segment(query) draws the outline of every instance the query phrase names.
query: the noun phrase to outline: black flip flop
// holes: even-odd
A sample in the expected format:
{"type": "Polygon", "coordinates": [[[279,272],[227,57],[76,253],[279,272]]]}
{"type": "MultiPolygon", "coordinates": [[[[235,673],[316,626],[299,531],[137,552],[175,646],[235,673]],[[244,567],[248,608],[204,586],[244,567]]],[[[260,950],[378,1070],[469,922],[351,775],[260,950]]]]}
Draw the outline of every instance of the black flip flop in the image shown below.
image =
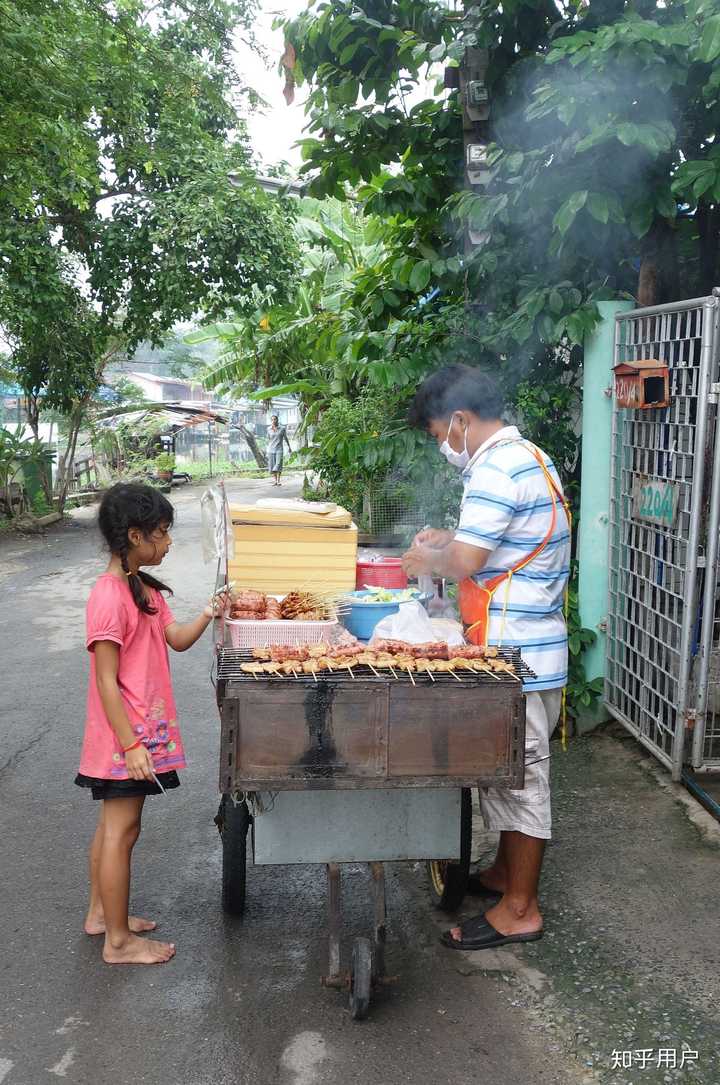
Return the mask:
{"type": "Polygon", "coordinates": [[[499,900],[504,894],[500,891],[494,889],[484,885],[481,880],[481,874],[477,872],[469,875],[467,883],[467,892],[471,895],[493,900],[499,900]]]}
{"type": "Polygon", "coordinates": [[[531,942],[541,939],[543,935],[543,930],[529,933],[510,935],[504,935],[495,929],[489,921],[482,914],[468,920],[460,926],[462,939],[456,941],[450,930],[443,932],[440,939],[443,944],[453,949],[469,951],[494,948],[509,944],[531,942]]]}

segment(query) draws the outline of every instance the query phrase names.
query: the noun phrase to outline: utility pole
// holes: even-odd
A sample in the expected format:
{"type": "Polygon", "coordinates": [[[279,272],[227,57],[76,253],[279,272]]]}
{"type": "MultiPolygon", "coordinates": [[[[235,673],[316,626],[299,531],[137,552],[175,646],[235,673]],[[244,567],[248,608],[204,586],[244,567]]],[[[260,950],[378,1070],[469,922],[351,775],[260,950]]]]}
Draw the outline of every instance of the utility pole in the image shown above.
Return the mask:
{"type": "MultiPolygon", "coordinates": [[[[459,67],[446,67],[444,75],[444,86],[459,93],[463,135],[464,172],[466,189],[479,193],[489,184],[491,173],[487,158],[491,127],[491,100],[487,76],[490,59],[490,49],[474,46],[467,46],[459,67]]],[[[465,233],[465,257],[469,258],[475,250],[487,243],[489,236],[486,232],[472,229],[469,224],[465,233]]],[[[473,0],[455,0],[456,15],[452,16],[465,31],[468,27],[468,18],[473,0]]],[[[468,296],[466,276],[465,299],[466,320],[473,302],[468,296]]]]}
{"type": "MultiPolygon", "coordinates": [[[[465,50],[465,54],[459,70],[459,87],[462,115],[466,184],[469,189],[480,192],[490,181],[490,172],[487,161],[487,150],[490,139],[490,120],[491,106],[487,80],[487,71],[489,63],[489,49],[470,47],[465,50]]],[[[466,252],[487,242],[487,234],[468,229],[466,240],[466,252]]]]}

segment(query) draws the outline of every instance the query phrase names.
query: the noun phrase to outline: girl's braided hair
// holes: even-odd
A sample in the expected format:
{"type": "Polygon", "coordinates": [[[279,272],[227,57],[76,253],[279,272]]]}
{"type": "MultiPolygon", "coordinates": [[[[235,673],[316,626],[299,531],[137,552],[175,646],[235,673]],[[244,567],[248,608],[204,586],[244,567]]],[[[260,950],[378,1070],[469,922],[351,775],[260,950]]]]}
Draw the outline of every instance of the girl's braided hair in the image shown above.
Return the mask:
{"type": "Polygon", "coordinates": [[[143,585],[162,591],[172,592],[169,587],[143,571],[134,574],[129,572],[128,557],[129,542],[128,530],[134,528],[142,531],[146,537],[161,526],[171,526],[174,518],[174,507],[158,490],[148,485],[132,483],[117,483],[106,492],[100,505],[98,516],[99,528],[112,554],[120,557],[123,569],[128,576],[128,583],[137,606],[142,612],[152,615],[158,612],[147,599],[143,585]]]}

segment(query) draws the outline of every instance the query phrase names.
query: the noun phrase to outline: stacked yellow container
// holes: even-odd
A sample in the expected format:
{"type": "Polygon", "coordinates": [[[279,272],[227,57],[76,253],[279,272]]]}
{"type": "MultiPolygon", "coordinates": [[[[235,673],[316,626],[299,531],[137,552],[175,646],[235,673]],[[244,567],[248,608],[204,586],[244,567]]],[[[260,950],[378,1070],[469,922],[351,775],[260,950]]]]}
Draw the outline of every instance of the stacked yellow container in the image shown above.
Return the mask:
{"type": "Polygon", "coordinates": [[[230,505],[234,542],[234,557],[228,562],[228,575],[238,588],[250,588],[278,595],[294,590],[310,590],[341,593],[355,589],[358,531],[348,511],[336,505],[277,499],[269,499],[249,505],[230,505]]]}

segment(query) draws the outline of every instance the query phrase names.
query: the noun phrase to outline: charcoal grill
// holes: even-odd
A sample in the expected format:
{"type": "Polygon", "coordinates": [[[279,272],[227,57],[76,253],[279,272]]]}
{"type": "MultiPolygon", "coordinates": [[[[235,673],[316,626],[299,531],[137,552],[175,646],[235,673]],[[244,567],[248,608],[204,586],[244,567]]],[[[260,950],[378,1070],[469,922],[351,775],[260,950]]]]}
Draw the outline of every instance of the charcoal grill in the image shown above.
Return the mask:
{"type": "Polygon", "coordinates": [[[523,787],[525,714],[521,679],[532,676],[516,649],[502,649],[499,656],[513,667],[513,674],[461,671],[411,674],[397,667],[393,674],[374,671],[363,665],[348,670],[293,676],[268,675],[253,677],[240,668],[253,658],[250,653],[226,648],[219,651],[217,692],[222,721],[220,788],[225,795],[237,791],[326,790],[363,788],[497,786],[517,789],[523,787]]]}
{"type": "Polygon", "coordinates": [[[245,902],[247,829],[251,824],[253,859],[256,864],[321,863],[327,867],[328,890],[329,967],[322,984],[348,991],[351,1014],[357,1020],[367,1015],[372,991],[393,980],[385,974],[386,907],[384,861],[458,859],[469,850],[469,788],[479,786],[522,788],[524,780],[525,705],[521,682],[534,676],[514,648],[501,649],[498,656],[512,666],[512,674],[463,671],[410,674],[398,667],[391,673],[359,665],[343,671],[254,676],[241,670],[253,658],[250,652],[219,645],[217,651],[217,698],[221,719],[220,787],[223,797],[217,821],[223,840],[223,905],[231,914],[242,914],[245,902]],[[354,940],[349,968],[341,969],[341,863],[369,863],[374,897],[373,937],[354,940]]]}

